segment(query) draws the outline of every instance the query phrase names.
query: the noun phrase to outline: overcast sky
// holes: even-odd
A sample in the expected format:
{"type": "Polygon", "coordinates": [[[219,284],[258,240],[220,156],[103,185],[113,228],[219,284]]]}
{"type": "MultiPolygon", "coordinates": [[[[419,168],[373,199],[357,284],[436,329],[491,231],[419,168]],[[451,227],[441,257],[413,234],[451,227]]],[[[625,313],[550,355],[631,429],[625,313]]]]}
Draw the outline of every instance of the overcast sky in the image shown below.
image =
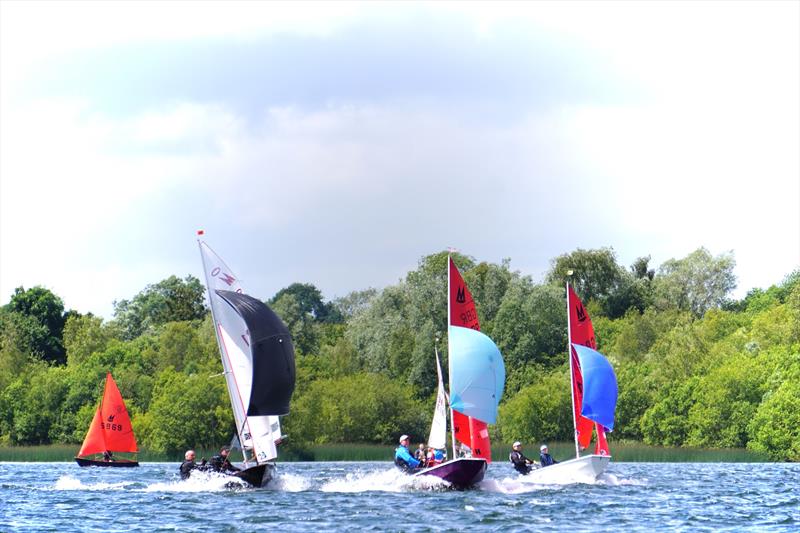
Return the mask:
{"type": "Polygon", "coordinates": [[[358,289],[394,284],[424,256],[452,246],[482,262],[511,258],[511,267],[540,281],[555,256],[582,248],[613,247],[622,266],[649,254],[654,267],[704,246],[714,255],[734,252],[739,298],[752,288],[775,285],[800,264],[800,2],[654,2],[408,3],[4,2],[0,2],[0,304],[7,303],[15,288],[42,285],[63,298],[66,308],[112,318],[112,304],[172,275],[203,277],[195,232],[203,227],[206,241],[232,267],[250,293],[265,300],[292,282],[313,282],[329,300],[358,289]]]}

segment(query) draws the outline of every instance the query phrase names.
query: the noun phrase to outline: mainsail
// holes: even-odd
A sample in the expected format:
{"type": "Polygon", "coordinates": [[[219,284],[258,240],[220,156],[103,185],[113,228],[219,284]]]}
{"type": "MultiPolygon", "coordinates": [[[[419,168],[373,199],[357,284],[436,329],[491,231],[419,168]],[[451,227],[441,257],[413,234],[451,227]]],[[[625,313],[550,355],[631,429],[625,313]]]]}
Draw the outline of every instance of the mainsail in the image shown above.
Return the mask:
{"type": "Polygon", "coordinates": [[[239,439],[243,449],[245,463],[254,460],[259,464],[277,458],[276,441],[280,441],[281,433],[278,415],[288,413],[288,401],[294,386],[294,368],[293,347],[285,327],[266,305],[251,297],[245,295],[237,277],[206,243],[199,241],[200,248],[205,274],[209,300],[221,355],[224,372],[239,439]],[[275,377],[261,356],[277,347],[285,359],[281,379],[275,377]],[[289,358],[285,350],[290,350],[292,354],[289,358]],[[279,329],[276,320],[284,329],[279,329]],[[259,325],[263,320],[267,325],[259,325]],[[275,394],[276,385],[279,392],[275,394]]]}
{"type": "Polygon", "coordinates": [[[487,423],[495,423],[497,407],[503,392],[505,380],[505,369],[501,355],[493,341],[479,331],[479,323],[474,301],[452,258],[448,258],[448,343],[450,390],[450,397],[454,438],[470,447],[473,457],[480,457],[491,463],[490,442],[487,423]]]}
{"type": "Polygon", "coordinates": [[[107,452],[122,452],[137,453],[138,449],[128,413],[120,392],[110,372],[107,373],[103,396],[100,405],[96,411],[78,455],[80,457],[107,452]]]}

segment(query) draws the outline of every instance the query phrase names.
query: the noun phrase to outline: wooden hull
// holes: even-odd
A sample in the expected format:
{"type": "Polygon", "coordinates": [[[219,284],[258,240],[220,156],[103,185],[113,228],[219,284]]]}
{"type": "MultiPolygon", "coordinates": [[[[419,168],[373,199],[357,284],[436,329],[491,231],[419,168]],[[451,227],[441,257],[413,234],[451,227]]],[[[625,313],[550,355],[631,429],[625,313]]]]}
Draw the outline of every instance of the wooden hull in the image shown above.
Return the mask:
{"type": "Polygon", "coordinates": [[[121,459],[112,461],[94,460],[75,457],[75,460],[80,467],[96,466],[99,467],[138,467],[139,463],[135,461],[121,459]]]}
{"type": "Polygon", "coordinates": [[[562,462],[549,466],[533,470],[525,477],[533,479],[536,482],[548,483],[551,482],[561,483],[566,482],[594,482],[605,470],[610,461],[611,456],[591,455],[581,457],[562,462]]]}
{"type": "Polygon", "coordinates": [[[241,479],[253,486],[258,488],[263,487],[272,479],[274,475],[275,465],[270,463],[264,463],[266,464],[257,465],[232,474],[230,475],[241,479]]]}
{"type": "Polygon", "coordinates": [[[466,489],[478,483],[483,480],[488,464],[485,459],[477,458],[460,458],[427,468],[413,474],[414,477],[423,476],[434,476],[449,482],[454,488],[461,489],[466,489]]]}

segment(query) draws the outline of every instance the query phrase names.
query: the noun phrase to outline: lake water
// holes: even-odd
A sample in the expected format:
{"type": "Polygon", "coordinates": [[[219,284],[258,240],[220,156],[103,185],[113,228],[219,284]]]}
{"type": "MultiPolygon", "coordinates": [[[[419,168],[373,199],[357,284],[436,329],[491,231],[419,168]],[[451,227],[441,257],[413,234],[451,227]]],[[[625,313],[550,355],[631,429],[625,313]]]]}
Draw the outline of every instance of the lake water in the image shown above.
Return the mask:
{"type": "Polygon", "coordinates": [[[445,490],[439,483],[411,479],[396,471],[389,462],[355,463],[280,463],[278,476],[268,489],[225,488],[226,480],[210,476],[182,481],[177,476],[177,464],[151,463],[132,469],[80,468],[75,463],[0,463],[0,531],[103,531],[251,531],[273,529],[284,531],[596,531],[600,530],[773,531],[800,531],[800,464],[684,463],[613,463],[597,483],[537,485],[527,482],[504,463],[493,463],[479,488],[463,492],[445,490]]]}

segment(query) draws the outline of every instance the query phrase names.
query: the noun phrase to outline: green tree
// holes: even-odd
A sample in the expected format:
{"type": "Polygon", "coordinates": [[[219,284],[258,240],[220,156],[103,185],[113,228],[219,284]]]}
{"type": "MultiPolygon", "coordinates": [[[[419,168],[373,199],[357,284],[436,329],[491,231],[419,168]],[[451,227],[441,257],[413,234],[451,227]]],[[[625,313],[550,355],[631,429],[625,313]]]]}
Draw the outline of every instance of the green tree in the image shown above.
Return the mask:
{"type": "Polygon", "coordinates": [[[24,287],[17,287],[5,309],[17,314],[24,318],[18,322],[18,326],[26,330],[26,334],[33,352],[41,356],[43,360],[61,364],[66,362],[65,351],[63,345],[62,337],[65,321],[64,306],[62,300],[49,290],[37,285],[31,289],[25,291],[24,287]]]}
{"type": "Polygon", "coordinates": [[[154,285],[149,285],[131,300],[114,301],[114,316],[121,328],[125,339],[130,340],[153,328],[174,321],[201,320],[206,312],[204,304],[204,288],[198,279],[190,275],[183,280],[174,275],[154,285]]]}
{"type": "Polygon", "coordinates": [[[573,425],[569,383],[569,376],[563,369],[539,376],[536,382],[523,388],[515,395],[499,407],[498,428],[505,442],[517,440],[530,442],[552,440],[573,440],[573,425]]]}
{"type": "Polygon", "coordinates": [[[315,381],[304,394],[294,399],[291,414],[285,418],[284,427],[286,432],[303,444],[342,443],[353,442],[392,443],[404,432],[420,440],[425,439],[434,405],[425,406],[413,398],[410,390],[385,376],[368,373],[359,373],[354,375],[315,381]]]}
{"type": "Polygon", "coordinates": [[[724,305],[728,295],[736,286],[736,279],[733,271],[735,264],[732,252],[714,257],[704,248],[700,248],[681,260],[671,259],[662,264],[653,282],[654,302],[659,309],[675,308],[690,312],[697,317],[701,317],[707,310],[724,305]]]}
{"type": "Polygon", "coordinates": [[[800,358],[795,356],[795,362],[785,379],[774,392],[768,394],[759,406],[748,427],[749,439],[747,445],[748,449],[766,454],[774,461],[800,461],[800,358]]]}
{"type": "Polygon", "coordinates": [[[64,327],[63,338],[66,351],[68,366],[75,366],[79,365],[93,354],[104,350],[113,336],[112,329],[104,325],[102,318],[88,314],[69,317],[64,327]]]}
{"type": "Polygon", "coordinates": [[[326,322],[337,323],[342,321],[343,317],[336,306],[331,303],[325,303],[322,298],[322,295],[318,288],[311,284],[294,283],[289,286],[280,290],[270,301],[270,303],[276,303],[282,296],[289,294],[294,296],[300,308],[300,313],[310,315],[316,322],[326,322]]]}
{"type": "Polygon", "coordinates": [[[641,430],[645,443],[652,445],[681,446],[686,442],[690,428],[688,417],[689,411],[693,404],[693,395],[700,378],[692,377],[673,388],[664,390],[665,395],[644,413],[641,419],[641,430]]]}
{"type": "Polygon", "coordinates": [[[492,330],[492,337],[503,355],[507,373],[507,386],[505,396],[510,397],[521,387],[527,384],[532,371],[539,372],[561,365],[566,359],[566,315],[563,289],[546,285],[533,285],[529,277],[525,277],[512,280],[495,318],[492,330]]]}
{"type": "Polygon", "coordinates": [[[168,368],[159,374],[155,387],[149,411],[145,414],[133,418],[134,429],[143,445],[157,452],[174,453],[193,447],[216,448],[222,443],[228,442],[235,430],[224,379],[220,376],[215,377],[199,374],[187,375],[168,368]]]}

